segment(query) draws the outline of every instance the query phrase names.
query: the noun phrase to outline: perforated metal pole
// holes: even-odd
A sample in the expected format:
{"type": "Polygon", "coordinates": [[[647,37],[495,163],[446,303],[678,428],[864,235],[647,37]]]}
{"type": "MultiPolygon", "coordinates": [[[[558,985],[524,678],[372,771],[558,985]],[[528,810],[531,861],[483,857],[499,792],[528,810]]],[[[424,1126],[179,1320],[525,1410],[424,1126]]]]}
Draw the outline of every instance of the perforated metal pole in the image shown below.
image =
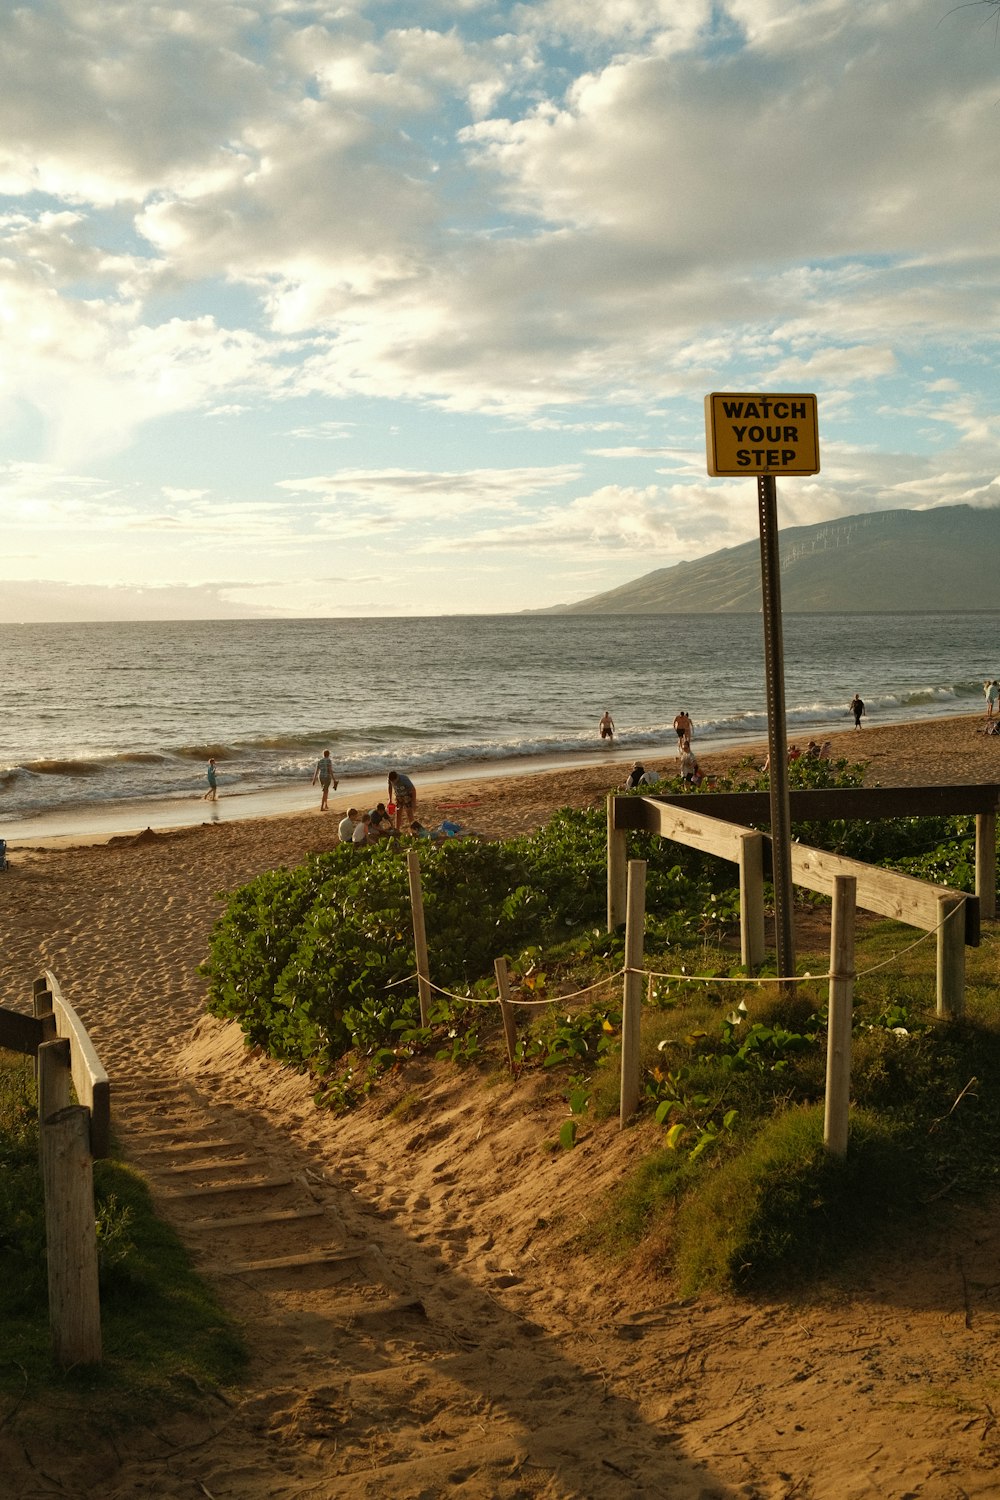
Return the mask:
{"type": "Polygon", "coordinates": [[[778,534],[775,478],[762,474],[758,479],[759,524],[760,530],[766,694],[768,726],[771,833],[778,974],[782,976],[794,976],[795,964],[790,843],[791,837],[788,785],[785,698],[778,534]]]}

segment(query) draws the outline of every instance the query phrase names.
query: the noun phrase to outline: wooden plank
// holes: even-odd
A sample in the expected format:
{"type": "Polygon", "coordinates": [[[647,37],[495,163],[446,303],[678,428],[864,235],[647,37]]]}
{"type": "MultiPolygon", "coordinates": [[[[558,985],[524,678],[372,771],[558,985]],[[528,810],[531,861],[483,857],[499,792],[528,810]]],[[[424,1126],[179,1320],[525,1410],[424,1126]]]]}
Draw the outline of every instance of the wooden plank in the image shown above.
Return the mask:
{"type": "Polygon", "coordinates": [[[964,1011],[965,965],[965,936],[962,915],[954,893],[942,892],[938,899],[937,974],[936,1012],[939,1017],[959,1018],[964,1011]]]}
{"type": "Polygon", "coordinates": [[[420,1020],[421,1027],[428,1027],[432,998],[419,858],[416,850],[408,850],[406,858],[414,938],[420,1020]]]}
{"type": "Polygon", "coordinates": [[[612,793],[607,798],[607,931],[614,932],[624,922],[627,896],[627,842],[625,833],[617,830],[615,824],[615,808],[617,800],[612,793]]]}
{"type": "Polygon", "coordinates": [[[307,1207],[279,1210],[263,1211],[255,1213],[188,1220],[185,1224],[185,1233],[192,1231],[202,1231],[211,1232],[239,1228],[251,1228],[318,1217],[323,1215],[328,1211],[320,1205],[312,1205],[307,1207]]]}
{"type": "Polygon", "coordinates": [[[40,1019],[0,1006],[0,1048],[36,1057],[39,1046],[45,1041],[44,1027],[40,1019]]]}
{"type": "Polygon", "coordinates": [[[855,941],[856,887],[853,877],[838,876],[835,883],[832,911],[828,1013],[827,1065],[824,1110],[824,1145],[831,1155],[841,1159],[846,1157],[848,1147],[853,1000],[855,973],[855,941]]]}
{"type": "MultiPolygon", "coordinates": [[[[857,903],[862,908],[931,932],[938,926],[938,898],[942,895],[960,896],[965,903],[965,942],[973,947],[979,943],[978,899],[957,891],[831,853],[795,843],[791,847],[792,879],[799,886],[831,896],[837,875],[851,876],[857,880],[857,903]]],[[[693,796],[677,799],[629,798],[616,800],[640,811],[645,829],[723,858],[737,862],[747,828],[719,820],[692,806],[693,796]]],[[[704,797],[706,803],[717,799],[704,797]]]]}
{"type": "Polygon", "coordinates": [[[69,1040],[64,1037],[42,1043],[37,1054],[37,1094],[39,1123],[43,1123],[50,1117],[72,1105],[70,1061],[71,1047],[69,1040]]]}
{"type": "Polygon", "coordinates": [[[271,1177],[242,1181],[234,1181],[195,1188],[177,1189],[163,1193],[162,1197],[174,1200],[214,1195],[267,1190],[290,1185],[294,1182],[290,1175],[276,1175],[271,1177]]]}
{"type": "Polygon", "coordinates": [[[422,1485],[421,1493],[431,1493],[426,1487],[429,1481],[437,1491],[438,1478],[443,1475],[450,1485],[452,1476],[463,1476],[487,1466],[503,1465],[511,1467],[518,1466],[528,1461],[530,1451],[526,1444],[512,1440],[486,1441],[470,1446],[463,1446],[445,1454],[438,1453],[380,1464],[375,1468],[353,1470],[350,1474],[326,1479],[323,1486],[324,1500],[359,1500],[364,1495],[378,1494],[384,1496],[401,1493],[415,1482],[422,1485]]]}
{"type": "Polygon", "coordinates": [[[766,949],[763,870],[764,836],[758,832],[747,831],[741,837],[738,854],[740,891],[741,960],[749,973],[753,973],[763,962],[766,949]]]}
{"type": "Polygon", "coordinates": [[[981,917],[989,921],[995,920],[997,915],[996,902],[996,843],[997,817],[995,812],[983,812],[976,815],[976,893],[979,898],[981,917]]]}
{"type": "Polygon", "coordinates": [[[377,1319],[396,1318],[404,1314],[411,1314],[426,1318],[427,1312],[423,1302],[416,1296],[405,1296],[386,1299],[374,1300],[357,1299],[352,1302],[336,1305],[330,1309],[328,1315],[340,1323],[353,1323],[377,1319]]]}
{"type": "Polygon", "coordinates": [[[200,1267],[206,1274],[227,1275],[349,1262],[363,1258],[372,1248],[369,1243],[347,1249],[324,1249],[299,1253],[275,1258],[223,1264],[200,1267]]]}
{"type": "Polygon", "coordinates": [[[749,830],[743,825],[722,820],[705,808],[691,806],[695,799],[692,795],[679,804],[662,802],[651,798],[637,798],[627,799],[634,805],[646,804],[648,821],[645,826],[662,837],[671,838],[707,853],[732,861],[738,861],[743,840],[749,830]]]}
{"type": "Polygon", "coordinates": [[[51,995],[57,1035],[70,1039],[72,1078],[78,1101],[90,1110],[91,1118],[90,1130],[92,1154],[96,1157],[106,1156],[109,1148],[110,1124],[110,1081],[87,1032],[76,1013],[64,998],[57,980],[50,970],[45,970],[44,975],[46,986],[51,995]]]}
{"type": "Polygon", "coordinates": [[[641,1078],[640,1042],[643,977],[646,861],[632,859],[628,865],[625,948],[624,955],[623,1006],[620,1071],[620,1129],[624,1129],[638,1107],[641,1078]]]}
{"type": "Polygon", "coordinates": [[[516,1024],[513,1009],[510,1003],[510,990],[506,957],[500,957],[494,960],[494,968],[510,1072],[515,1075],[517,1069],[516,1048],[517,1041],[516,1024]]]}
{"type": "MultiPolygon", "coordinates": [[[[234,1151],[246,1151],[245,1143],[218,1138],[215,1139],[182,1141],[175,1140],[161,1144],[151,1144],[137,1143],[132,1148],[132,1154],[141,1156],[182,1154],[197,1151],[221,1149],[230,1149],[234,1151]]],[[[177,1136],[181,1131],[166,1132],[172,1136],[177,1136]]]]}
{"type": "Polygon", "coordinates": [[[64,1108],[44,1120],[39,1128],[44,1194],[50,1320],[55,1360],[64,1370],[81,1364],[99,1364],[102,1356],[97,1252],[88,1110],[80,1104],[64,1108]]]}
{"type": "MultiPolygon", "coordinates": [[[[818,789],[793,789],[788,792],[792,821],[867,820],[996,812],[1000,806],[1000,784],[818,789]]],[[[695,802],[702,813],[740,823],[767,825],[770,821],[769,793],[765,792],[715,793],[700,792],[636,798],[621,796],[614,798],[613,825],[616,829],[653,828],[642,805],[655,801],[668,806],[689,806],[695,802]]]]}
{"type": "Polygon", "coordinates": [[[256,1157],[229,1157],[194,1163],[187,1162],[173,1165],[157,1166],[149,1166],[147,1170],[157,1178],[197,1174],[223,1170],[231,1171],[251,1167],[256,1169],[267,1165],[266,1160],[256,1157]]]}
{"type": "Polygon", "coordinates": [[[857,904],[865,909],[927,931],[933,931],[939,923],[938,900],[944,894],[964,899],[963,894],[945,887],[933,885],[915,878],[836,855],[799,845],[792,845],[793,881],[809,889],[832,896],[837,876],[850,876],[857,880],[857,904]]]}

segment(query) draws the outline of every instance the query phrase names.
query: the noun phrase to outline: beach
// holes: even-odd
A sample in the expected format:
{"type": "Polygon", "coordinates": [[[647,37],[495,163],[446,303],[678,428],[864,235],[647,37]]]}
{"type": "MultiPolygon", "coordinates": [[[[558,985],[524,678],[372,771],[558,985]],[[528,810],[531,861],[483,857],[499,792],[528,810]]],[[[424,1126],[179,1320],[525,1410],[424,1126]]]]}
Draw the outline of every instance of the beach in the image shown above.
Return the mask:
{"type": "MultiPolygon", "coordinates": [[[[996,1387],[998,1317],[993,1294],[1000,1221],[991,1205],[962,1208],[957,1225],[932,1231],[919,1262],[902,1245],[853,1270],[837,1291],[787,1303],[678,1302],[669,1282],[643,1262],[615,1273],[573,1248],[582,1208],[660,1138],[655,1126],[592,1128],[574,1153],[546,1150],[566,1112],[526,1080],[494,1082],[484,1103],[461,1069],[417,1064],[379,1099],[340,1119],[315,1108],[311,1081],[246,1050],[238,1031],[205,1015],[202,964],[222,893],[258,874],[330,848],[352,788],[343,782],[326,815],[310,811],[173,828],[13,844],[1,882],[3,1005],[28,1011],[33,980],[48,967],[84,1021],[109,1073],[121,1147],[150,1174],[154,1190],[244,1328],[252,1356],[249,1383],[224,1418],[212,1404],[171,1425],[171,1446],[152,1428],[123,1456],[97,1432],[71,1451],[45,1447],[44,1468],[80,1497],[271,1497],[453,1494],[471,1500],[668,1493],[676,1497],[807,1494],[814,1500],[863,1499],[915,1490],[928,1500],[961,1494],[995,1494],[996,1428],[969,1420],[996,1387]],[[294,1225],[257,1223],[251,1244],[207,1242],[164,1172],[164,1127],[176,1122],[178,1151],[205,1130],[228,1134],[310,1204],[309,1232],[341,1247],[341,1262],[226,1277],[223,1260],[259,1265],[299,1248],[294,1225]]],[[[598,807],[626,775],[633,757],[615,747],[600,764],[504,776],[417,777],[419,817],[429,826],[447,815],[488,836],[510,836],[540,826],[557,806],[598,807]]],[[[980,714],[910,725],[869,726],[835,736],[832,754],[866,761],[868,785],[1000,782],[1000,740],[982,736],[980,714]]],[[[0,1432],[0,1455],[24,1493],[43,1450],[0,1432]]],[[[765,745],[705,753],[702,768],[716,774],[749,753],[762,762],[765,745]]],[[[658,754],[645,763],[671,771],[676,757],[658,754]]]]}
{"type": "MultiPolygon", "coordinates": [[[[38,828],[56,831],[7,837],[12,854],[23,857],[148,832],[191,836],[241,828],[239,844],[258,848],[266,862],[275,843],[301,853],[286,853],[276,862],[286,863],[336,843],[335,823],[350,804],[362,810],[387,797],[383,782],[368,776],[355,780],[343,777],[326,816],[318,813],[319,791],[271,792],[258,798],[220,795],[218,804],[204,804],[199,796],[184,804],[156,801],[103,808],[98,818],[82,818],[72,809],[62,817],[54,808],[38,828]]],[[[507,837],[539,827],[557,806],[596,807],[625,780],[635,756],[614,744],[585,763],[523,760],[505,765],[500,775],[492,761],[417,776],[421,821],[430,826],[446,815],[489,837],[507,837]]],[[[982,735],[984,716],[976,714],[898,724],[875,725],[829,735],[832,758],[866,762],[865,785],[989,784],[1000,779],[1000,738],[982,735]]],[[[760,766],[768,753],[766,741],[750,741],[723,749],[699,744],[696,730],[693,745],[705,774],[721,774],[748,757],[760,766]]],[[[675,775],[678,761],[674,751],[641,757],[646,769],[675,775]]]]}

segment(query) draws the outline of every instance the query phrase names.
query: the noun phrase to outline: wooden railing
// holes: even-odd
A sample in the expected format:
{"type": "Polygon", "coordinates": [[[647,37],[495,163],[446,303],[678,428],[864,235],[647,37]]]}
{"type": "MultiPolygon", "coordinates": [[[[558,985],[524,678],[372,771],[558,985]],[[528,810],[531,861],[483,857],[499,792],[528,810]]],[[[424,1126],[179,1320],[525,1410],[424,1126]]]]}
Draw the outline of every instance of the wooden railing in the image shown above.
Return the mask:
{"type": "MultiPolygon", "coordinates": [[[[996,808],[1000,788],[992,787],[859,789],[792,793],[792,817],[802,820],[912,816],[943,812],[975,812],[977,820],[977,892],[976,896],[799,844],[792,845],[792,880],[803,887],[832,897],[839,879],[853,880],[857,906],[937,935],[937,1010],[940,1015],[959,1016],[964,1010],[965,945],[978,946],[981,907],[995,915],[995,862],[996,808]]],[[[759,830],[726,820],[725,814],[767,820],[767,794],[743,793],[608,798],[608,928],[612,931],[626,921],[626,835],[629,830],[645,830],[737,863],[740,873],[741,959],[749,970],[759,967],[765,955],[765,931],[763,885],[770,840],[759,830]]]]}
{"type": "Polygon", "coordinates": [[[50,1317],[55,1358],[62,1367],[100,1362],[102,1354],[96,1232],[93,1187],[93,1159],[108,1154],[110,1122],[110,1088],[108,1076],[78,1016],[63,996],[56,977],[48,970],[34,983],[32,1016],[0,1007],[0,1046],[33,1056],[36,1061],[41,1167],[44,1192],[50,1317]]]}

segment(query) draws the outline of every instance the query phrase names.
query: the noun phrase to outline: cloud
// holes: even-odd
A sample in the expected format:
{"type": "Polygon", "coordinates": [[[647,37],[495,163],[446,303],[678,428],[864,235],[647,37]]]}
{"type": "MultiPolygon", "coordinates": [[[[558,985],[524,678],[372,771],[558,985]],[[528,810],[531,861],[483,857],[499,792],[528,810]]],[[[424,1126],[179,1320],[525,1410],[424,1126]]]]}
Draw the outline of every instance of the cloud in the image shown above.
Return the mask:
{"type": "Polygon", "coordinates": [[[76,202],[99,204],[141,200],[152,191],[229,172],[242,125],[266,107],[265,73],[246,53],[252,13],[235,5],[213,5],[200,12],[147,5],[110,4],[96,7],[83,0],[39,0],[38,4],[7,8],[2,22],[7,63],[0,93],[0,191],[12,195],[39,192],[76,202]]]}
{"type": "Polygon", "coordinates": [[[142,588],[71,583],[50,580],[6,581],[0,593],[0,621],[7,623],[70,622],[97,620],[233,619],[271,615],[275,612],[264,606],[256,606],[230,597],[235,591],[245,592],[245,584],[162,585],[142,588]]]}
{"type": "Polygon", "coordinates": [[[345,523],[363,529],[396,521],[412,524],[424,520],[439,522],[455,518],[468,519],[479,512],[517,511],[527,499],[575,481],[581,472],[576,465],[534,469],[476,469],[458,472],[424,472],[400,469],[365,471],[341,470],[331,474],[279,481],[279,488],[299,494],[321,496],[333,507],[345,506],[345,523]]]}
{"type": "MultiPolygon", "coordinates": [[[[9,572],[24,572],[32,554],[51,557],[53,576],[209,584],[234,558],[248,588],[274,587],[269,558],[338,575],[345,541],[360,554],[335,589],[407,609],[419,601],[412,573],[373,582],[389,545],[449,567],[457,554],[527,573],[653,565],[747,539],[756,523],[744,489],[706,480],[701,400],[709,389],[816,389],[824,473],[781,488],[782,516],[801,521],[902,504],[992,503],[1000,461],[994,391],[998,257],[992,184],[1000,167],[996,62],[971,13],[913,0],[862,7],[844,0],[549,0],[491,8],[473,0],[420,0],[406,12],[361,4],[174,7],[38,0],[0,15],[0,465],[0,518],[9,572]],[[336,468],[306,445],[338,441],[336,468]]],[[[472,598],[507,608],[511,589],[493,581],[472,598]]],[[[311,582],[303,596],[325,612],[340,607],[311,582]]]]}

